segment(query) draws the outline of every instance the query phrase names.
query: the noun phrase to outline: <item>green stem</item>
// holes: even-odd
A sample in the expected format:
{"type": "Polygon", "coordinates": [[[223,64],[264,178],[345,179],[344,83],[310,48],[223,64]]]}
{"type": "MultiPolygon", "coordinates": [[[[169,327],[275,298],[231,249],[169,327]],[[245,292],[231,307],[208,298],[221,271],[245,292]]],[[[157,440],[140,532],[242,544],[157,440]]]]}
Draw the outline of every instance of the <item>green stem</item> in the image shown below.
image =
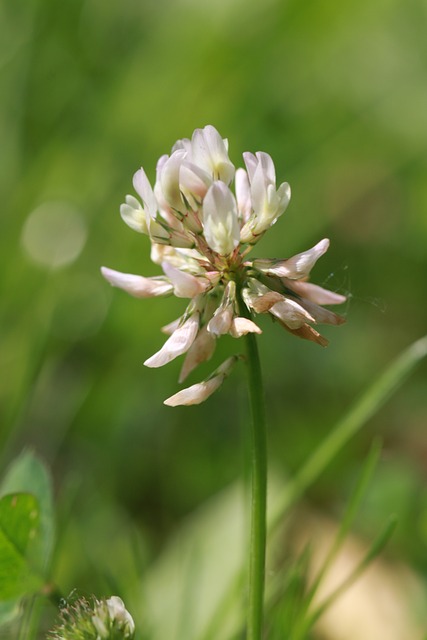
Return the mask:
{"type": "Polygon", "coordinates": [[[261,370],[256,338],[255,334],[249,333],[246,337],[247,364],[249,391],[252,417],[251,450],[252,491],[251,496],[251,529],[249,563],[248,623],[247,628],[247,640],[261,640],[262,634],[265,573],[267,486],[267,452],[264,399],[261,370]]]}

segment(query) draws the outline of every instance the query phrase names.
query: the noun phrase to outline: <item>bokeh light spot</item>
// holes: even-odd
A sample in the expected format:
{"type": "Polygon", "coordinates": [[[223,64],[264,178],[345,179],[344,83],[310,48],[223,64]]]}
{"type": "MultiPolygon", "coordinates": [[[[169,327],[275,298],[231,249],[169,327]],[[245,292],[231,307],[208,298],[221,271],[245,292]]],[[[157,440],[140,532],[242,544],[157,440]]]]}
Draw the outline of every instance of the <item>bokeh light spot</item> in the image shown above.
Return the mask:
{"type": "Polygon", "coordinates": [[[72,204],[66,201],[49,201],[43,203],[31,212],[24,225],[21,238],[22,245],[30,258],[36,263],[52,269],[56,269],[72,263],[78,258],[85,244],[87,237],[87,225],[81,212],[72,204]]]}

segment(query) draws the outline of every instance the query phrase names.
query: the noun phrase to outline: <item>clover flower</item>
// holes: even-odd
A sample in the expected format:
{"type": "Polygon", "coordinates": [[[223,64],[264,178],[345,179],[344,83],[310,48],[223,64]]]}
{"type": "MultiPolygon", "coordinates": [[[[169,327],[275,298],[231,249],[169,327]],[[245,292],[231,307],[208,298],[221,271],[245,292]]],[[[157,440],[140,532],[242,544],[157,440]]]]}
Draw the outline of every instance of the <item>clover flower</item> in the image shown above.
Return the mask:
{"type": "Polygon", "coordinates": [[[117,595],[105,600],[79,598],[75,602],[67,604],[61,611],[60,620],[56,627],[49,633],[48,638],[54,640],[133,640],[135,631],[135,625],[132,617],[126,609],[122,600],[117,595]]]}
{"type": "MultiPolygon", "coordinates": [[[[275,167],[270,156],[263,152],[242,154],[246,169],[234,167],[228,156],[228,144],[213,126],[195,130],[191,139],[179,140],[172,149],[170,156],[164,155],[158,160],[156,181],[153,189],[142,167],[134,174],[133,185],[142,202],[129,195],[120,210],[122,218],[132,229],[149,236],[152,244],[151,259],[163,269],[163,275],[151,277],[122,273],[102,266],[102,275],[113,285],[138,298],[171,295],[191,299],[183,315],[162,330],[170,336],[161,349],[143,363],[149,367],[159,367],[186,353],[178,382],[183,382],[194,368],[211,357],[218,337],[227,334],[237,338],[249,333],[262,333],[253,320],[254,314],[268,314],[293,335],[327,346],[327,340],[312,326],[321,323],[339,325],[345,319],[322,306],[344,303],[346,297],[307,282],[312,267],[328,248],[330,240],[324,239],[308,250],[287,259],[247,259],[248,253],[285,210],[290,200],[290,186],[285,182],[276,188],[275,167]],[[234,194],[230,187],[234,179],[234,194]]],[[[169,406],[198,404],[211,395],[228,375],[237,357],[233,357],[225,361],[207,380],[181,391],[165,401],[169,406]]]]}

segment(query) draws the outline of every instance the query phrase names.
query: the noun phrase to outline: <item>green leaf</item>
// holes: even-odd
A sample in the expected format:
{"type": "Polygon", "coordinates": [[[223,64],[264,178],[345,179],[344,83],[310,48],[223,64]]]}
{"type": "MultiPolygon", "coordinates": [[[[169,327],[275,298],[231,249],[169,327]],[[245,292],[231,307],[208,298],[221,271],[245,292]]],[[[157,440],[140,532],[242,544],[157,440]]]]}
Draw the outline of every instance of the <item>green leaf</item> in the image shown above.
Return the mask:
{"type": "MultiPolygon", "coordinates": [[[[7,521],[2,539],[5,544],[0,544],[0,614],[0,625],[4,625],[12,621],[20,612],[20,599],[25,595],[32,593],[40,587],[48,572],[54,541],[54,526],[52,488],[50,476],[44,464],[30,451],[25,451],[13,461],[0,485],[0,497],[9,498],[8,494],[31,494],[31,499],[37,504],[38,512],[38,524],[37,533],[31,543],[31,555],[23,561],[22,555],[11,549],[7,534],[13,526],[14,518],[20,518],[14,512],[11,522],[7,521]],[[27,562],[29,558],[31,562],[31,571],[27,562]]],[[[18,548],[23,545],[25,526],[17,531],[18,548]]]]}
{"type": "Polygon", "coordinates": [[[52,490],[52,485],[50,475],[44,464],[30,451],[24,451],[10,466],[0,486],[0,496],[11,493],[23,492],[32,494],[37,500],[39,507],[39,532],[35,541],[36,568],[41,575],[46,575],[49,566],[53,548],[54,538],[54,520],[52,490]]]}
{"type": "Polygon", "coordinates": [[[40,587],[43,581],[34,567],[35,549],[40,523],[40,511],[38,501],[33,495],[24,493],[7,495],[0,499],[0,598],[7,601],[32,593],[40,587]]]}

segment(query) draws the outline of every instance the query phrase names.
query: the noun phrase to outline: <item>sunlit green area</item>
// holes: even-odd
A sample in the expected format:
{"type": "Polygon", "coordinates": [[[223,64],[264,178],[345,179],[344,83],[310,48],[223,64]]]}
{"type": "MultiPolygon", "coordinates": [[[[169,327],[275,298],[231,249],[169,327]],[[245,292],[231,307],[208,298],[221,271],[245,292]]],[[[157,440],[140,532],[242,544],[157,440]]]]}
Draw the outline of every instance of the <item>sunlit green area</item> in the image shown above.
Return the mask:
{"type": "MultiPolygon", "coordinates": [[[[162,402],[178,390],[179,360],[161,369],[146,369],[142,363],[165,342],[160,328],[183,313],[185,301],[173,298],[137,300],[111,288],[99,274],[101,264],[128,273],[156,275],[160,269],[150,261],[149,240],[128,228],[119,217],[119,206],[132,189],[132,174],[142,165],[153,182],[157,159],[196,128],[212,124],[229,140],[231,161],[242,167],[242,152],[264,150],[274,158],[279,183],[286,179],[293,189],[290,207],[253,251],[259,257],[289,257],[328,237],[332,246],[313,271],[313,281],[349,297],[342,309],[348,323],[321,331],[331,342],[327,349],[293,337],[264,316],[259,344],[266,387],[270,459],[276,490],[286,484],[356,400],[402,350],[426,333],[427,321],[427,6],[423,0],[362,0],[357,3],[237,0],[209,2],[179,1],[23,0],[0,3],[0,186],[3,212],[0,220],[1,300],[0,363],[1,459],[3,471],[24,448],[34,450],[53,474],[57,518],[52,577],[65,597],[72,593],[123,596],[145,637],[157,640],[149,610],[163,611],[176,565],[168,544],[202,510],[200,532],[214,541],[215,586],[221,579],[221,546],[228,563],[225,523],[231,524],[230,496],[247,473],[249,409],[247,405],[244,363],[239,364],[219,392],[199,407],[168,408],[162,402]]],[[[382,454],[352,529],[359,545],[369,545],[394,513],[399,525],[381,558],[388,572],[369,598],[380,597],[382,586],[405,575],[417,594],[406,608],[407,627],[396,640],[419,640],[427,589],[427,442],[426,363],[422,365],[335,457],[288,515],[287,523],[301,544],[320,536],[321,522],[338,523],[374,438],[383,440],[382,454]]],[[[243,352],[243,344],[228,336],[221,339],[212,361],[192,374],[190,384],[200,380],[231,354],[243,352]]],[[[189,614],[197,600],[197,543],[182,588],[189,614]]],[[[195,637],[182,620],[171,640],[195,637]]],[[[331,625],[312,638],[340,639],[331,625]]],[[[52,624],[56,610],[46,607],[45,626],[52,624]]],[[[386,630],[383,636],[364,636],[365,640],[395,640],[386,630]]],[[[200,544],[200,554],[211,555],[209,544],[200,544]]]]}

